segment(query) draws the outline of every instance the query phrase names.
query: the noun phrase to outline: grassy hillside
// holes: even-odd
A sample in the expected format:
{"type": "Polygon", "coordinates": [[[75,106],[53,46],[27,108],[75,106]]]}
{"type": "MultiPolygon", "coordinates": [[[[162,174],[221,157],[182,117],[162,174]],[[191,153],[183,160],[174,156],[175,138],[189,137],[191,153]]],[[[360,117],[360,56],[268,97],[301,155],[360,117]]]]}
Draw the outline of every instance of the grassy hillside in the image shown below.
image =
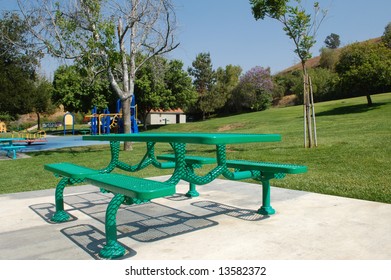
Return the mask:
{"type": "MultiPolygon", "coordinates": [[[[316,104],[317,119],[318,149],[303,149],[303,129],[302,110],[301,106],[273,109],[263,112],[249,114],[218,119],[205,122],[179,126],[176,130],[203,131],[229,131],[233,132],[264,133],[280,133],[283,139],[282,143],[271,143],[263,145],[249,145],[238,148],[234,146],[230,147],[230,158],[244,158],[253,160],[272,161],[302,164],[309,166],[309,171],[306,175],[290,176],[281,181],[275,180],[272,184],[282,187],[345,196],[391,203],[391,130],[391,94],[373,95],[376,104],[368,109],[364,97],[320,103],[316,104]]],[[[170,126],[163,129],[170,130],[170,126]]]]}
{"type": "MultiPolygon", "coordinates": [[[[364,97],[320,103],[316,104],[317,119],[318,148],[303,149],[303,123],[301,106],[271,109],[266,111],[215,119],[202,122],[164,126],[154,132],[202,131],[207,132],[263,133],[278,133],[282,135],[282,142],[274,143],[234,145],[227,147],[229,159],[244,159],[302,164],[308,166],[309,173],[289,176],[282,180],[273,180],[272,185],[281,187],[362,199],[391,203],[391,93],[373,95],[374,107],[368,108],[364,97]]],[[[34,153],[31,158],[12,161],[0,161],[0,167],[3,178],[0,182],[0,192],[5,193],[49,188],[53,188],[58,180],[43,170],[42,165],[50,162],[69,161],[97,168],[105,165],[109,158],[108,146],[65,149],[59,151],[34,153]],[[15,170],[19,170],[15,175],[15,170]]],[[[133,151],[123,153],[123,159],[140,158],[145,147],[135,143],[133,151]]],[[[190,146],[192,153],[197,154],[212,155],[213,150],[202,146],[190,146]]],[[[149,168],[138,176],[152,176],[162,174],[153,168],[149,168]]],[[[158,148],[158,152],[168,152],[169,146],[158,148]]],[[[205,168],[199,172],[206,172],[205,168]]]]}
{"type": "MultiPolygon", "coordinates": [[[[317,57],[313,57],[307,60],[306,64],[307,68],[315,68],[319,66],[321,56],[315,56],[317,57]]],[[[288,73],[296,70],[300,70],[303,68],[302,67],[301,63],[298,63],[281,71],[278,73],[281,74],[288,73]]],[[[377,37],[377,38],[370,39],[368,40],[362,41],[362,43],[369,42],[375,44],[382,42],[381,41],[381,37],[377,37]]],[[[346,46],[342,47],[335,50],[339,53],[346,47],[346,46]]]]}

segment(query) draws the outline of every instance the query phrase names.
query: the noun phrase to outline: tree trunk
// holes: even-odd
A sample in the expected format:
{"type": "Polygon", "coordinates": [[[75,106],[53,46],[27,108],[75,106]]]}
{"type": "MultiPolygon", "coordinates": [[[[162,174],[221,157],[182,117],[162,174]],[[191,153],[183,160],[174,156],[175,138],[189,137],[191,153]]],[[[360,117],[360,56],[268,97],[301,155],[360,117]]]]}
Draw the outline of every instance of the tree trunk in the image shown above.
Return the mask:
{"type": "Polygon", "coordinates": [[[305,139],[304,138],[305,147],[313,148],[313,134],[311,118],[311,113],[312,115],[311,108],[310,92],[309,83],[309,79],[307,71],[306,72],[305,62],[302,62],[302,66],[304,78],[304,93],[303,91],[304,105],[303,103],[305,113],[304,114],[305,129],[307,130],[304,134],[307,139],[305,139]],[[307,141],[308,139],[308,147],[307,145],[307,141]]]}
{"type": "Polygon", "coordinates": [[[317,147],[318,146],[317,137],[316,117],[315,116],[315,108],[313,95],[313,91],[311,77],[309,76],[308,75],[309,89],[311,109],[311,113],[313,125],[314,143],[315,147],[317,147]]]}
{"type": "MultiPolygon", "coordinates": [[[[310,99],[308,89],[307,89],[305,93],[306,95],[306,102],[304,106],[305,106],[306,114],[306,120],[307,126],[306,124],[307,129],[308,143],[308,147],[311,148],[313,147],[313,134],[312,129],[311,114],[311,110],[310,99]]],[[[306,79],[307,81],[308,83],[308,79],[306,79]]]]}
{"type": "Polygon", "coordinates": [[[142,115],[140,116],[143,126],[143,130],[146,131],[147,131],[148,127],[147,120],[148,115],[149,115],[151,110],[147,110],[147,113],[142,113],[142,115]]]}
{"type": "Polygon", "coordinates": [[[41,130],[41,124],[40,115],[37,111],[36,113],[37,117],[37,129],[38,131],[41,130]]]}
{"type": "MultiPolygon", "coordinates": [[[[134,64],[132,54],[130,58],[131,62],[131,73],[129,73],[129,66],[127,61],[127,57],[125,45],[125,36],[126,31],[124,31],[122,18],[118,18],[118,24],[117,29],[119,41],[118,42],[120,49],[121,60],[122,80],[122,89],[120,88],[115,79],[110,67],[109,68],[109,77],[110,81],[121,100],[123,127],[124,133],[132,133],[131,128],[131,101],[133,97],[134,87],[134,64]]],[[[124,142],[124,151],[132,150],[132,142],[124,142]]],[[[134,4],[132,0],[132,6],[134,4]]]]}
{"type": "MultiPolygon", "coordinates": [[[[131,97],[123,100],[121,100],[122,108],[122,116],[124,128],[124,133],[131,133],[131,119],[130,112],[131,98],[133,97],[131,97]]],[[[130,142],[124,142],[124,150],[132,150],[132,143],[130,142]]]]}
{"type": "Polygon", "coordinates": [[[367,100],[367,103],[368,107],[372,106],[373,104],[372,100],[370,95],[368,95],[366,96],[367,100]]]}

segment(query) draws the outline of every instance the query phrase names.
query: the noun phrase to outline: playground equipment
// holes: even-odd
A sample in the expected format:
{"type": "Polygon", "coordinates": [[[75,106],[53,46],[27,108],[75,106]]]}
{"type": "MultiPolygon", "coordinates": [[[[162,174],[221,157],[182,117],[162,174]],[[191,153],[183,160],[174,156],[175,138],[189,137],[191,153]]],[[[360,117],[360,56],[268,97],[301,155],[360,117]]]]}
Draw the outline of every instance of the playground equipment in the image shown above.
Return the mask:
{"type": "Polygon", "coordinates": [[[110,132],[115,130],[116,129],[118,130],[119,123],[122,116],[123,115],[119,113],[113,114],[111,114],[108,109],[105,109],[102,114],[98,114],[96,106],[95,106],[92,111],[92,115],[90,116],[86,116],[91,118],[91,135],[104,134],[110,134],[110,132]]]}
{"type": "Polygon", "coordinates": [[[64,135],[66,135],[66,129],[67,125],[71,125],[72,127],[72,134],[74,135],[75,132],[74,127],[74,115],[68,112],[64,114],[63,121],[64,131],[64,135]]]}
{"type": "Polygon", "coordinates": [[[6,133],[7,132],[6,125],[4,122],[0,122],[0,133],[6,133]]]}
{"type": "MultiPolygon", "coordinates": [[[[124,133],[123,121],[122,117],[121,106],[121,101],[117,99],[116,113],[112,113],[106,108],[103,112],[99,114],[95,105],[92,110],[92,114],[85,117],[90,118],[91,122],[91,135],[109,134],[112,132],[120,133],[124,133]]],[[[135,103],[135,99],[133,95],[131,106],[131,129],[132,133],[138,133],[137,118],[137,106],[135,103]]]]}
{"type": "Polygon", "coordinates": [[[24,142],[28,144],[29,145],[36,142],[41,143],[46,143],[47,141],[46,136],[46,132],[42,130],[40,131],[39,131],[32,133],[28,131],[13,132],[12,134],[12,138],[23,138],[23,140],[17,140],[14,142],[24,142]]]}

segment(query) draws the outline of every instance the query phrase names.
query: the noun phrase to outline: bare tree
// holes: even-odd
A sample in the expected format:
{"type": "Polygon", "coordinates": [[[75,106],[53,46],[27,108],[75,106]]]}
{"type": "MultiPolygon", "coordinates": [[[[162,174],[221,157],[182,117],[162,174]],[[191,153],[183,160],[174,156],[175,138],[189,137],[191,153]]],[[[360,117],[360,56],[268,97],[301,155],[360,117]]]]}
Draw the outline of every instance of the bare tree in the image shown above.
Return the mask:
{"type": "MultiPolygon", "coordinates": [[[[54,57],[73,60],[86,66],[92,78],[105,73],[109,82],[121,100],[125,133],[131,133],[130,110],[131,100],[133,96],[136,73],[141,66],[152,57],[166,53],[176,48],[179,44],[175,43],[174,36],[176,28],[176,18],[171,0],[65,0],[61,1],[55,0],[17,0],[22,16],[27,23],[38,44],[48,53],[54,57]]],[[[130,149],[130,143],[126,143],[125,149],[130,149]]]]}

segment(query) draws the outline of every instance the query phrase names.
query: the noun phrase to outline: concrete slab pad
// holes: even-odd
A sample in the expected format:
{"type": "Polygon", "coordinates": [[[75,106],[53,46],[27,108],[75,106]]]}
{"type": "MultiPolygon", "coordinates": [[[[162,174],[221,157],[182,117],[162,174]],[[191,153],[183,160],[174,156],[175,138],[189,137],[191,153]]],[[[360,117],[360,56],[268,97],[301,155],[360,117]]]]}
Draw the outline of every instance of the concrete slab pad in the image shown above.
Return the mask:
{"type": "MultiPolygon", "coordinates": [[[[184,196],[188,187],[186,183],[180,183],[174,196],[154,200],[150,203],[142,205],[122,206],[117,216],[118,240],[128,250],[123,259],[142,260],[346,260],[391,260],[391,205],[380,203],[277,188],[272,188],[272,205],[278,213],[269,217],[257,214],[261,199],[261,185],[221,180],[217,180],[212,183],[198,188],[201,196],[190,199],[184,196]]],[[[105,242],[104,227],[105,210],[112,195],[100,193],[98,188],[88,185],[67,188],[65,194],[66,208],[73,217],[69,222],[58,224],[49,221],[54,209],[54,189],[5,195],[0,195],[0,259],[7,260],[84,260],[99,259],[98,252],[105,242]]],[[[168,177],[162,176],[153,179],[163,181],[168,177]]]]}

